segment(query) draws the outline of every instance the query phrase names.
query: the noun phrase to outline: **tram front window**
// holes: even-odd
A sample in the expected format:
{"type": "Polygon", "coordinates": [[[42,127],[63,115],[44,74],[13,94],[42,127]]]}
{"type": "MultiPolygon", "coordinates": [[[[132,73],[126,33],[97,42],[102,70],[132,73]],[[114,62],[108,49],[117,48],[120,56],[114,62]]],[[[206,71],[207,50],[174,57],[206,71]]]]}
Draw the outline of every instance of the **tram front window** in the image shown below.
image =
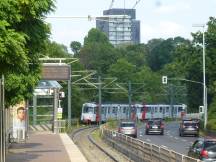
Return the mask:
{"type": "Polygon", "coordinates": [[[89,107],[85,106],[83,110],[83,113],[95,113],[94,108],[93,107],[89,107]]]}

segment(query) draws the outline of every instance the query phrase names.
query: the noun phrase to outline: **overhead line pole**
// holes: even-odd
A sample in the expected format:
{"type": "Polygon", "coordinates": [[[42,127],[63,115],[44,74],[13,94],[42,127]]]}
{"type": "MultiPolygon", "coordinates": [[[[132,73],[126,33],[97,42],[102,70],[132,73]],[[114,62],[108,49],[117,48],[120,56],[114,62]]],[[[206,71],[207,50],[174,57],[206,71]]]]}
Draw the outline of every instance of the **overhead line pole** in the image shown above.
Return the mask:
{"type": "Polygon", "coordinates": [[[98,84],[99,82],[98,87],[99,101],[99,125],[101,125],[101,121],[102,119],[101,117],[102,113],[101,115],[102,109],[101,111],[102,106],[101,105],[102,102],[101,99],[102,101],[101,96],[101,76],[99,76],[98,79],[98,84]]]}

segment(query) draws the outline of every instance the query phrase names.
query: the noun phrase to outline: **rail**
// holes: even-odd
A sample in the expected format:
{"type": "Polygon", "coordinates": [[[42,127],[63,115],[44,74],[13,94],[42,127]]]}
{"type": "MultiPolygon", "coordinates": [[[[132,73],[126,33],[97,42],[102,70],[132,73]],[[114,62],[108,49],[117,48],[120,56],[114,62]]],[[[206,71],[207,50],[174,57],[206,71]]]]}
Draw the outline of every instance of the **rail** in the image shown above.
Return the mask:
{"type": "Polygon", "coordinates": [[[73,133],[69,134],[69,135],[74,142],[76,143],[76,137],[80,136],[80,133],[83,133],[83,131],[89,130],[89,132],[87,136],[88,141],[91,143],[102,152],[108,157],[113,160],[113,161],[118,162],[119,160],[111,154],[108,152],[110,151],[108,151],[97,143],[93,138],[91,134],[92,134],[92,132],[96,130],[97,128],[98,130],[98,126],[93,125],[91,126],[80,128],[74,131],[73,133]]]}
{"type": "Polygon", "coordinates": [[[137,139],[133,138],[117,132],[106,129],[102,127],[101,128],[101,132],[104,140],[114,148],[116,149],[127,156],[132,160],[142,162],[201,162],[200,160],[196,159],[190,157],[176,152],[170,149],[153,144],[137,139]]]}

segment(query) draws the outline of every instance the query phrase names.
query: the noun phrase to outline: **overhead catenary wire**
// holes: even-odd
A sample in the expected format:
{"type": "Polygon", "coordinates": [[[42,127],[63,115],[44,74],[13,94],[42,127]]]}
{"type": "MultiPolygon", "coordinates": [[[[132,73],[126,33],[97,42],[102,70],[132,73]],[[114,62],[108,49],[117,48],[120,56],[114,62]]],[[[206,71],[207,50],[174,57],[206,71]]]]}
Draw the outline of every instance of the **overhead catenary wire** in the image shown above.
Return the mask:
{"type": "Polygon", "coordinates": [[[132,9],[134,9],[141,0],[137,0],[133,6],[132,9]]]}

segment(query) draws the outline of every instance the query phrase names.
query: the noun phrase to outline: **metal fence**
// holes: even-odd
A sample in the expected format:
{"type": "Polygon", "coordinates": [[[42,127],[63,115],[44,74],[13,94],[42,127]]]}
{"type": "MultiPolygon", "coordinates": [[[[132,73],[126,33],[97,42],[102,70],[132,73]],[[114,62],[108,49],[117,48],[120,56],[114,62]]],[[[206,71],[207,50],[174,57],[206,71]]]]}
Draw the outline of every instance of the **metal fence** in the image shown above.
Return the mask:
{"type": "Polygon", "coordinates": [[[161,147],[141,140],[130,137],[120,133],[103,128],[101,128],[101,130],[103,138],[107,143],[120,152],[124,154],[131,159],[135,161],[142,162],[201,162],[200,160],[192,158],[182,154],[176,152],[167,148],[161,147]]]}

